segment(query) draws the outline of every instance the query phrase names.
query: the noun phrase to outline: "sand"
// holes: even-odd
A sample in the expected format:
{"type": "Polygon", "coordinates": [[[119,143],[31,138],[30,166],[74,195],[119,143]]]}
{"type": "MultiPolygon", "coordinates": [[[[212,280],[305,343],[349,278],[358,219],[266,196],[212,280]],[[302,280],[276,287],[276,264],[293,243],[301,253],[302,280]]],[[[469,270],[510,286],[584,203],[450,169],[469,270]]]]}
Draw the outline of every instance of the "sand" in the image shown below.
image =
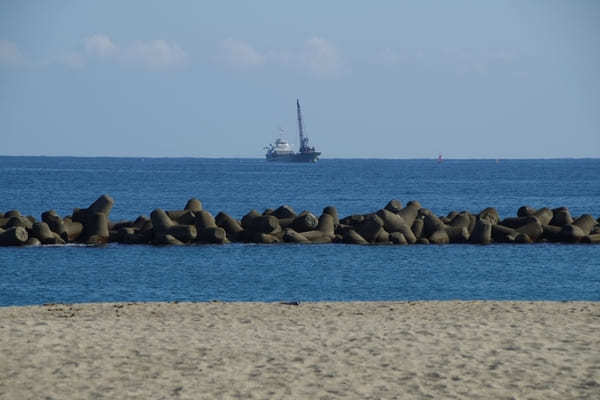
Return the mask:
{"type": "Polygon", "coordinates": [[[146,303],[50,305],[0,308],[0,399],[222,399],[236,398],[245,399],[428,399],[476,398],[481,399],[600,399],[600,303],[577,302],[374,302],[281,304],[275,303],[146,303]]]}

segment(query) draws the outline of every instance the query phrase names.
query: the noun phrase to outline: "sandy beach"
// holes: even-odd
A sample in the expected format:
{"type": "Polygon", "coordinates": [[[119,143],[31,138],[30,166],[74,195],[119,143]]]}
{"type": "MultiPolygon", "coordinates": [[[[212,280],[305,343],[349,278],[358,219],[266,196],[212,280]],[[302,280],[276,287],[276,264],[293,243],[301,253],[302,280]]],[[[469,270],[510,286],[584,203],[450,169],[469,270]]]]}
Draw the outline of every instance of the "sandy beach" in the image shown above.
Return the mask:
{"type": "Polygon", "coordinates": [[[149,399],[268,399],[272,398],[309,399],[424,399],[428,398],[571,399],[600,399],[600,303],[576,302],[373,302],[284,304],[274,303],[115,303],[0,307],[0,399],[99,399],[126,398],[149,399]]]}

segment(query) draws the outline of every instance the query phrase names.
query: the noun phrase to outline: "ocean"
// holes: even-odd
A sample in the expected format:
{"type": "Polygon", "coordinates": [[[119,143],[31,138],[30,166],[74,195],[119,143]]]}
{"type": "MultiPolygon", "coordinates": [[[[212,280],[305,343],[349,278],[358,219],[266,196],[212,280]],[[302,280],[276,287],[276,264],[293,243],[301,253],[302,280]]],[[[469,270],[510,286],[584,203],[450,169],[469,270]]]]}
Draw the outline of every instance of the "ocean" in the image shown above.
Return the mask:
{"type": "MultiPolygon", "coordinates": [[[[517,245],[357,246],[338,244],[308,245],[265,245],[243,244],[160,247],[111,244],[103,247],[67,246],[28,248],[0,248],[0,305],[118,301],[305,301],[490,299],[495,300],[600,300],[600,246],[552,244],[517,245]]],[[[213,215],[223,210],[238,219],[252,209],[262,210],[288,204],[298,212],[307,209],[318,215],[325,206],[336,206],[340,216],[377,211],[393,198],[405,203],[414,199],[440,216],[455,210],[477,212],[487,207],[496,207],[501,217],[514,216],[520,206],[547,207],[567,206],[573,215],[590,214],[600,218],[600,159],[500,160],[444,160],[324,159],[315,164],[280,164],[258,159],[18,157],[0,157],[0,211],[15,209],[39,219],[41,213],[52,208],[62,216],[70,214],[75,207],[84,208],[105,192],[115,199],[111,220],[132,219],[156,209],[181,210],[189,198],[196,196],[213,215]]]]}

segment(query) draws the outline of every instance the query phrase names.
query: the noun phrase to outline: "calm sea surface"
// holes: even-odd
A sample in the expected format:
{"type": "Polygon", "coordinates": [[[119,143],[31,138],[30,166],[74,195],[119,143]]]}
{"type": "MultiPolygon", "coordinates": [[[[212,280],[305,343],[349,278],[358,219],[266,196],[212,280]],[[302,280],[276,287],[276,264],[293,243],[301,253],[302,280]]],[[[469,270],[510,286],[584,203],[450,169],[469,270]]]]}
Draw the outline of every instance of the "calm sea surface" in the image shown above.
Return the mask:
{"type": "MultiPolygon", "coordinates": [[[[219,246],[160,247],[111,245],[101,248],[77,246],[30,248],[0,248],[0,305],[40,304],[50,302],[146,301],[265,301],[471,299],[569,300],[600,300],[600,246],[544,244],[532,245],[363,246],[337,245],[231,245],[219,246]]],[[[600,160],[447,160],[440,164],[432,160],[322,160],[316,164],[301,165],[268,163],[258,159],[184,159],[29,157],[0,157],[0,211],[15,209],[39,219],[42,212],[53,208],[64,217],[76,207],[86,207],[104,192],[116,199],[110,219],[133,219],[156,208],[181,209],[189,198],[198,197],[213,215],[222,210],[238,218],[252,209],[262,210],[289,203],[297,212],[307,209],[318,215],[326,205],[336,205],[341,216],[375,211],[395,197],[405,203],[413,198],[442,216],[453,210],[479,211],[488,206],[496,207],[502,217],[515,215],[519,206],[548,207],[568,206],[574,216],[585,213],[600,217],[600,160]]]]}

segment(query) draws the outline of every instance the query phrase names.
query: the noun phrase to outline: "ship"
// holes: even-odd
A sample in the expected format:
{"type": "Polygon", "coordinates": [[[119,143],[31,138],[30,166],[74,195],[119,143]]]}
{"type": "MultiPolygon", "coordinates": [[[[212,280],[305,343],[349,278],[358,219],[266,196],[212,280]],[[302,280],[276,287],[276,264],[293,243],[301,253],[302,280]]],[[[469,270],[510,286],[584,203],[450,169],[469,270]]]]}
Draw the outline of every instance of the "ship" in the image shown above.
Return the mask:
{"type": "Polygon", "coordinates": [[[285,139],[281,138],[276,139],[275,143],[264,148],[267,150],[266,157],[267,161],[289,162],[312,163],[316,162],[321,154],[321,152],[316,151],[315,146],[310,146],[308,137],[304,135],[304,131],[301,108],[299,101],[297,98],[297,115],[300,147],[299,152],[294,152],[290,144],[285,139]]]}

